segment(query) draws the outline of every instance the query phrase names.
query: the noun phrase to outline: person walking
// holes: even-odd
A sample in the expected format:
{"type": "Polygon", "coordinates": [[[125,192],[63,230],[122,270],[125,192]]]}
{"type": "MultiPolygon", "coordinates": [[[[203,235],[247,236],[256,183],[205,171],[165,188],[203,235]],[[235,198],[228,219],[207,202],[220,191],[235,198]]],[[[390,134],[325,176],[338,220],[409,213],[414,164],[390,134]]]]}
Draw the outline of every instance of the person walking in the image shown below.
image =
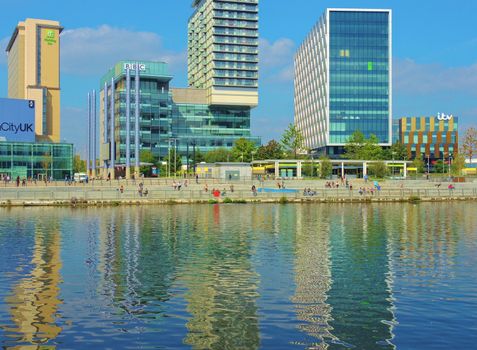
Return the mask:
{"type": "Polygon", "coordinates": [[[16,181],[16,186],[19,187],[20,183],[20,178],[21,177],[17,176],[16,181]]]}

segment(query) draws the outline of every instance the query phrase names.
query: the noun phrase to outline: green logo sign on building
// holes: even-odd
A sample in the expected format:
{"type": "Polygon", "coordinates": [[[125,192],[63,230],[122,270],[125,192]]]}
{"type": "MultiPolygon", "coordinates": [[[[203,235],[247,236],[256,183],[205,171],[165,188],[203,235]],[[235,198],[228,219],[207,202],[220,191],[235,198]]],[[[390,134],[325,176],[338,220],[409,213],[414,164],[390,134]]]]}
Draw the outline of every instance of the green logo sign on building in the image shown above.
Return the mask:
{"type": "Polygon", "coordinates": [[[56,43],[55,32],[52,30],[48,30],[44,39],[45,42],[49,45],[57,44],[56,43]]]}

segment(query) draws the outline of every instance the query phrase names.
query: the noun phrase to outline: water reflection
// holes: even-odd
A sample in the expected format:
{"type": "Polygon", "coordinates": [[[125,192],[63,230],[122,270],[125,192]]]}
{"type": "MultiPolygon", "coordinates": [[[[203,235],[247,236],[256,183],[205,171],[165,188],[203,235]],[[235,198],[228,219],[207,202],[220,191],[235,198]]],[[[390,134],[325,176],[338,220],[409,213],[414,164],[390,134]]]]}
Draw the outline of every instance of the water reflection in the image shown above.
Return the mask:
{"type": "Polygon", "coordinates": [[[38,349],[42,346],[86,349],[127,348],[257,349],[261,348],[340,349],[351,347],[362,349],[427,348],[471,348],[477,339],[471,325],[477,324],[477,270],[477,220],[475,203],[411,205],[394,204],[376,205],[233,205],[173,206],[91,209],[55,209],[55,215],[46,215],[41,210],[0,212],[0,252],[7,258],[0,263],[0,345],[7,349],[38,349]],[[460,336],[451,335],[458,325],[460,336]]]}
{"type": "MultiPolygon", "coordinates": [[[[59,297],[61,278],[60,271],[62,264],[60,255],[61,249],[61,236],[57,222],[39,218],[35,233],[31,271],[13,287],[10,296],[5,298],[5,302],[8,306],[13,325],[5,327],[6,334],[10,339],[6,342],[17,345],[23,344],[28,345],[41,345],[55,339],[60,333],[62,329],[57,324],[57,314],[61,301],[59,297]]],[[[10,348],[19,348],[15,346],[10,348]]],[[[22,349],[27,347],[21,346],[22,349]]]]}

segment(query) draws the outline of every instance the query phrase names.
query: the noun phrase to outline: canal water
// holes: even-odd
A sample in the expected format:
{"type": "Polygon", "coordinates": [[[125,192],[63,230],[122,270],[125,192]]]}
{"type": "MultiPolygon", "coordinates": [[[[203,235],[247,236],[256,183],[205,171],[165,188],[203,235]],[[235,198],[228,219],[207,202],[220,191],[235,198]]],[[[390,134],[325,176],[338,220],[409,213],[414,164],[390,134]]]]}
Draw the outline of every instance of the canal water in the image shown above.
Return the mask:
{"type": "Polygon", "coordinates": [[[391,349],[473,349],[477,341],[477,203],[457,203],[308,205],[278,204],[236,204],[95,208],[24,208],[0,210],[0,349],[391,349]]]}

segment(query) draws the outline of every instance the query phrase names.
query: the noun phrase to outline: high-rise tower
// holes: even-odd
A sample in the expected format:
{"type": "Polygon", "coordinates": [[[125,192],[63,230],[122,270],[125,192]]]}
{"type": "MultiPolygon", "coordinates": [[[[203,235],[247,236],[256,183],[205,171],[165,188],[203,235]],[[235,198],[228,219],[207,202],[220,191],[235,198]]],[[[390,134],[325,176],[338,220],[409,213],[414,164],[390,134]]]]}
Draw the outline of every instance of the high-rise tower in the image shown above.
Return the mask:
{"type": "Polygon", "coordinates": [[[390,10],[372,9],[328,9],[315,26],[297,51],[295,59],[295,123],[305,136],[305,147],[316,152],[324,152],[333,157],[343,152],[344,146],[351,135],[359,129],[367,138],[374,134],[378,139],[380,145],[391,146],[392,138],[392,15],[390,10]]]}
{"type": "Polygon", "coordinates": [[[9,42],[6,50],[8,54],[8,98],[35,100],[35,136],[38,141],[60,142],[60,40],[59,35],[63,29],[57,21],[34,19],[27,18],[24,22],[19,22],[9,42]]]}
{"type": "Polygon", "coordinates": [[[188,71],[189,87],[207,89],[207,102],[211,105],[246,106],[255,107],[258,103],[258,0],[194,0],[192,5],[196,10],[189,20],[188,29],[188,71]]]}

